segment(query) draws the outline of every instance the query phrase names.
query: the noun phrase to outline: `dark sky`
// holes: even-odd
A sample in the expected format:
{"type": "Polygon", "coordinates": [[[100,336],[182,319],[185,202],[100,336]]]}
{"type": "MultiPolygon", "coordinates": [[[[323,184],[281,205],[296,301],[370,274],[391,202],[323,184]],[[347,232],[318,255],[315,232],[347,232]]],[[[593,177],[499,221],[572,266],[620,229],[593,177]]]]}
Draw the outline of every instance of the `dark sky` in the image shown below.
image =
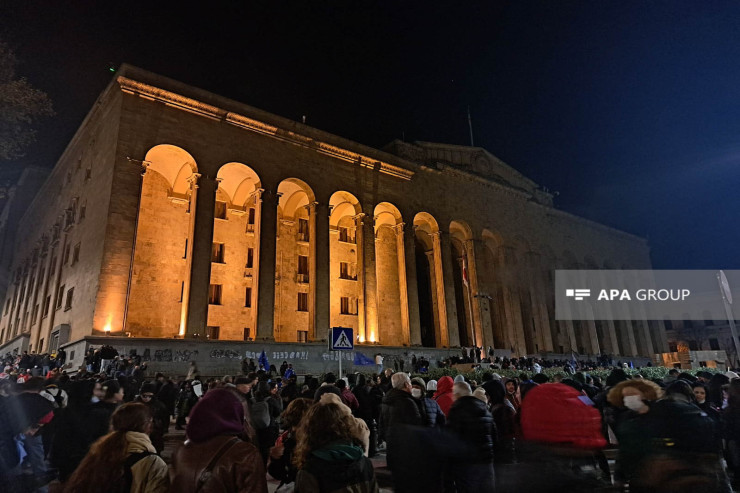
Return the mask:
{"type": "Polygon", "coordinates": [[[466,107],[471,107],[475,142],[545,187],[558,192],[557,207],[650,239],[654,268],[740,268],[740,23],[739,1],[472,1],[266,1],[198,2],[195,9],[182,2],[4,0],[0,6],[0,36],[11,44],[22,62],[19,71],[53,98],[57,116],[40,129],[38,143],[22,162],[52,166],[111,76],[107,63],[129,63],[295,120],[307,115],[307,124],[378,148],[395,138],[469,144],[466,107]]]}

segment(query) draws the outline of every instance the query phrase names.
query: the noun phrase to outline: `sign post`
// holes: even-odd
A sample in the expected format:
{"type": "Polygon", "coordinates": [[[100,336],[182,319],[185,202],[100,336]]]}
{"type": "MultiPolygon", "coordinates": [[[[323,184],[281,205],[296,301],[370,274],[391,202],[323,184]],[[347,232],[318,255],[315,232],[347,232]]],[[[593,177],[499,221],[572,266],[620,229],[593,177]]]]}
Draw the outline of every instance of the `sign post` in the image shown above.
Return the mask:
{"type": "MultiPolygon", "coordinates": [[[[329,330],[329,349],[333,351],[351,351],[354,349],[353,330],[352,328],[338,327],[334,327],[329,330]]],[[[340,353],[339,362],[339,378],[342,379],[342,357],[340,353]]]]}

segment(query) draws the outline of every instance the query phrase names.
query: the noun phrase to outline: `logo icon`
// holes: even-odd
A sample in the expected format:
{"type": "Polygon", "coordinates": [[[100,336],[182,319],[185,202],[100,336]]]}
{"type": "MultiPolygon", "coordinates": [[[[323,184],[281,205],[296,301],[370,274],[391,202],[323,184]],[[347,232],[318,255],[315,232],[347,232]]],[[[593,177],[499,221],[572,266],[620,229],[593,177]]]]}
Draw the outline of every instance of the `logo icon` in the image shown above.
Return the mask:
{"type": "Polygon", "coordinates": [[[591,296],[591,289],[566,289],[566,297],[573,297],[577,301],[581,301],[585,298],[591,296]]]}

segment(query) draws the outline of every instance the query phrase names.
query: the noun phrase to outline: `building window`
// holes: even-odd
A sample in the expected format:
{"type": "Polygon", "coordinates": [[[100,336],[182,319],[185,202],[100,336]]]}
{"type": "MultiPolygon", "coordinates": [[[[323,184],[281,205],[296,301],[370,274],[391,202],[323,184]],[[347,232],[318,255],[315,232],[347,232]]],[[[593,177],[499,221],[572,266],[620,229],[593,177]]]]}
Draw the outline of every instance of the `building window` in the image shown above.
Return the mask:
{"type": "Polygon", "coordinates": [[[81,205],[80,207],[79,218],[80,221],[84,219],[86,215],[86,201],[84,201],[81,205]]]}
{"type": "Polygon", "coordinates": [[[253,268],[254,253],[254,249],[252,248],[248,248],[247,253],[247,257],[246,268],[253,268]]]}
{"type": "Polygon", "coordinates": [[[709,339],[710,349],[716,351],[720,350],[720,347],[718,339],[714,338],[711,338],[709,339]]]}
{"type": "Polygon", "coordinates": [[[668,320],[664,320],[664,325],[666,330],[672,330],[674,329],[672,321],[668,320]]]}
{"type": "Polygon", "coordinates": [[[254,232],[255,220],[255,208],[249,208],[248,212],[248,216],[246,230],[249,233],[254,232]]]}
{"type": "Polygon", "coordinates": [[[209,304],[214,305],[222,305],[222,285],[218,284],[209,284],[209,304]]]}
{"type": "Polygon", "coordinates": [[[37,349],[37,353],[41,353],[44,346],[44,338],[40,339],[37,349]]]}
{"type": "Polygon", "coordinates": [[[56,257],[53,257],[51,261],[50,268],[49,276],[53,276],[55,274],[57,261],[56,257]]]}
{"type": "Polygon", "coordinates": [[[212,243],[212,263],[224,263],[224,252],[225,248],[223,243],[212,243]]]}
{"type": "Polygon", "coordinates": [[[188,249],[189,238],[188,240],[186,237],[185,242],[185,244],[184,253],[182,258],[185,259],[187,259],[188,249]]]}
{"type": "Polygon", "coordinates": [[[70,251],[71,249],[69,244],[66,244],[63,251],[63,264],[66,265],[68,264],[70,255],[70,251]]]}
{"type": "Polygon", "coordinates": [[[44,318],[48,316],[49,311],[50,307],[51,295],[47,295],[43,305],[43,313],[42,318],[44,318]]]}
{"type": "Polygon", "coordinates": [[[357,315],[357,300],[353,298],[347,297],[340,297],[340,314],[351,315],[357,315]]]}
{"type": "Polygon", "coordinates": [[[32,325],[36,324],[39,312],[40,307],[39,304],[36,304],[33,310],[32,314],[31,325],[32,325]]]}
{"type": "Polygon", "coordinates": [[[225,220],[227,219],[226,213],[227,211],[227,204],[224,202],[220,201],[216,201],[215,208],[215,218],[225,220]]]}
{"type": "Polygon", "coordinates": [[[308,342],[308,331],[306,330],[301,330],[297,331],[297,341],[300,343],[304,343],[308,342]]]}
{"type": "Polygon", "coordinates": [[[72,303],[74,291],[74,287],[68,290],[67,293],[66,299],[65,306],[64,310],[66,311],[71,309],[72,307],[72,303]]]}
{"type": "Polygon", "coordinates": [[[72,259],[72,265],[74,265],[79,261],[80,253],[81,243],[77,243],[74,248],[73,250],[72,259]]]}
{"type": "Polygon", "coordinates": [[[689,342],[688,340],[689,350],[692,351],[697,351],[699,350],[699,346],[696,340],[690,340],[689,342]]]}
{"type": "Polygon", "coordinates": [[[246,287],[245,290],[245,307],[251,307],[252,303],[251,301],[252,299],[252,288],[250,287],[246,287]]]}
{"type": "Polygon", "coordinates": [[[349,243],[355,243],[355,236],[354,231],[350,231],[350,229],[345,227],[339,227],[339,241],[349,243]]]}
{"type": "Polygon", "coordinates": [[[303,312],[307,312],[308,310],[308,293],[298,293],[298,296],[297,311],[303,312]]]}
{"type": "Polygon", "coordinates": [[[90,180],[91,178],[91,168],[88,167],[86,170],[85,175],[85,181],[90,180]]]}
{"type": "Polygon", "coordinates": [[[251,341],[252,339],[251,332],[251,328],[245,327],[243,331],[243,340],[246,341],[251,341]]]}
{"type": "Polygon", "coordinates": [[[181,292],[179,302],[183,302],[184,292],[184,286],[185,282],[183,280],[181,283],[181,292]]]}
{"type": "Polygon", "coordinates": [[[65,291],[65,287],[63,284],[59,289],[57,293],[57,296],[55,305],[55,309],[57,309],[61,308],[65,291]]]}
{"type": "Polygon", "coordinates": [[[309,281],[308,256],[298,255],[298,282],[302,283],[306,283],[309,281]]]}
{"type": "Polygon", "coordinates": [[[10,303],[11,299],[9,297],[6,301],[4,313],[4,315],[7,315],[9,311],[10,303]]]}
{"type": "Polygon", "coordinates": [[[303,219],[299,218],[298,221],[299,228],[298,229],[298,235],[297,237],[298,241],[308,242],[310,237],[309,234],[309,224],[307,219],[303,219]]]}
{"type": "Polygon", "coordinates": [[[3,328],[1,332],[0,330],[0,342],[4,341],[5,333],[5,329],[3,328]]]}
{"type": "Polygon", "coordinates": [[[219,339],[220,331],[220,327],[216,326],[207,326],[206,331],[206,335],[207,339],[212,340],[217,340],[219,339]]]}
{"type": "Polygon", "coordinates": [[[340,262],[340,279],[355,280],[357,279],[354,265],[346,262],[340,262]]]}

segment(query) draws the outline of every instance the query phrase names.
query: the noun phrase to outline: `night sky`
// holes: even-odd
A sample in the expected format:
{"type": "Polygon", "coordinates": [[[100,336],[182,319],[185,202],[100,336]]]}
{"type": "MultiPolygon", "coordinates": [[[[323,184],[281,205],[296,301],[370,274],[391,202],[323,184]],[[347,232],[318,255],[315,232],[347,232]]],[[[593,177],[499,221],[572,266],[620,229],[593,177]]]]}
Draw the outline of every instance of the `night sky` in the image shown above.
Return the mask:
{"type": "Polygon", "coordinates": [[[40,128],[37,144],[20,163],[0,163],[0,175],[12,175],[22,163],[52,167],[111,76],[107,65],[126,62],[297,121],[305,114],[309,125],[378,148],[396,138],[469,145],[466,107],[471,111],[476,143],[551,191],[557,191],[556,207],[649,239],[655,269],[740,269],[740,193],[740,1],[589,1],[495,2],[330,1],[199,2],[191,9],[186,2],[57,1],[5,0],[0,4],[0,37],[10,43],[21,61],[19,72],[52,97],[57,115],[40,128]]]}

